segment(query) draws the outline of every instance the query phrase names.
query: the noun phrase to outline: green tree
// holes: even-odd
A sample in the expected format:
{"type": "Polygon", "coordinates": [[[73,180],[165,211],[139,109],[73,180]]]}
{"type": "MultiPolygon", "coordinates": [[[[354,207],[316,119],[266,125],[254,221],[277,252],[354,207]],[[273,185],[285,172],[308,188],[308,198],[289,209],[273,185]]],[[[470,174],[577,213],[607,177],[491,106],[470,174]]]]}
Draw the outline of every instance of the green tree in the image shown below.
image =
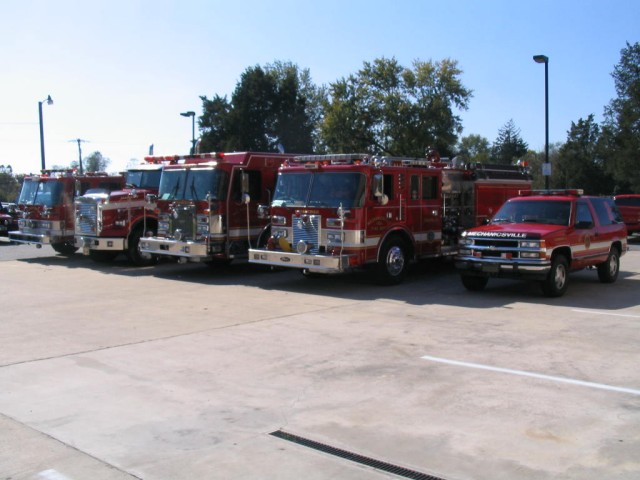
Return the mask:
{"type": "Polygon", "coordinates": [[[490,158],[491,152],[489,140],[481,135],[475,134],[471,134],[461,138],[457,146],[458,155],[463,157],[468,160],[475,163],[488,163],[490,158]]]}
{"type": "Polygon", "coordinates": [[[626,48],[622,49],[620,62],[615,66],[612,75],[614,79],[617,96],[605,109],[605,119],[603,125],[600,146],[607,170],[614,178],[616,182],[616,189],[620,192],[628,191],[640,194],[640,43],[631,44],[627,43],[626,48]]]}
{"type": "Polygon", "coordinates": [[[110,163],[110,159],[105,157],[98,151],[91,154],[83,159],[83,171],[89,173],[101,172],[105,172],[107,168],[110,163]]]}
{"type": "Polygon", "coordinates": [[[274,151],[280,148],[295,152],[306,153],[313,151],[315,130],[321,112],[322,90],[313,84],[308,70],[302,70],[296,65],[289,62],[276,62],[265,67],[257,66],[249,68],[242,74],[229,102],[225,97],[216,95],[210,100],[205,96],[200,97],[203,102],[203,113],[199,120],[199,126],[202,132],[201,151],[232,151],[245,150],[274,151]]]}
{"type": "Polygon", "coordinates": [[[448,59],[438,62],[415,60],[411,68],[402,67],[395,58],[378,58],[371,63],[366,62],[358,73],[338,80],[329,86],[329,99],[326,103],[321,132],[323,142],[332,152],[351,152],[356,151],[397,156],[423,156],[427,147],[434,147],[444,156],[451,155],[458,136],[462,130],[460,117],[454,114],[454,109],[466,109],[472,92],[465,88],[459,78],[462,72],[458,67],[456,61],[448,59]]]}
{"type": "Polygon", "coordinates": [[[8,165],[0,165],[0,202],[14,202],[19,194],[21,184],[13,174],[12,166],[8,165]]]}
{"type": "Polygon", "coordinates": [[[611,194],[613,189],[613,180],[605,171],[603,161],[598,152],[598,143],[600,135],[600,129],[592,114],[586,120],[580,118],[577,123],[572,122],[566,143],[560,148],[558,157],[554,164],[553,181],[553,188],[579,188],[584,189],[585,193],[597,195],[602,194],[611,194]]]}
{"type": "Polygon", "coordinates": [[[523,141],[520,135],[520,129],[517,128],[512,118],[499,130],[498,136],[492,146],[492,161],[499,164],[511,164],[515,161],[519,160],[527,153],[528,149],[527,143],[523,141]]]}

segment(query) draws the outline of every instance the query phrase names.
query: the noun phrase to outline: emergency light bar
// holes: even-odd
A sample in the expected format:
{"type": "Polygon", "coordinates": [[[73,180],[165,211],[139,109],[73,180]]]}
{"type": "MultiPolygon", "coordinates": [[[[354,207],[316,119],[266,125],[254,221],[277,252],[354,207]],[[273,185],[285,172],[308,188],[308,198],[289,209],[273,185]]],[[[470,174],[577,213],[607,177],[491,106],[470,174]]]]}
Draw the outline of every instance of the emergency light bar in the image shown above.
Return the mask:
{"type": "Polygon", "coordinates": [[[224,152],[213,152],[211,153],[207,153],[188,155],[180,155],[158,156],[145,156],[144,160],[150,163],[159,163],[163,162],[184,163],[188,162],[189,160],[212,159],[224,159],[224,152]]]}

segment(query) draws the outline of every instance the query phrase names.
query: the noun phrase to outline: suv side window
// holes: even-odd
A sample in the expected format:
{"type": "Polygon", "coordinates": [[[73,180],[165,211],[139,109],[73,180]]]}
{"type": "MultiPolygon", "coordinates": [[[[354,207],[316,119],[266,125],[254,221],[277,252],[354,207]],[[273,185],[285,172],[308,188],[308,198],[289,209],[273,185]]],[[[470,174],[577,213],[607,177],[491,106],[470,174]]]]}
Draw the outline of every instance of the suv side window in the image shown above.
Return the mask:
{"type": "Polygon", "coordinates": [[[575,228],[580,229],[588,229],[594,226],[593,218],[590,210],[587,203],[582,201],[577,203],[576,218],[575,228]]]}
{"type": "Polygon", "coordinates": [[[606,198],[593,198],[592,201],[596,214],[601,225],[609,225],[621,222],[620,217],[617,209],[611,200],[606,198]]]}

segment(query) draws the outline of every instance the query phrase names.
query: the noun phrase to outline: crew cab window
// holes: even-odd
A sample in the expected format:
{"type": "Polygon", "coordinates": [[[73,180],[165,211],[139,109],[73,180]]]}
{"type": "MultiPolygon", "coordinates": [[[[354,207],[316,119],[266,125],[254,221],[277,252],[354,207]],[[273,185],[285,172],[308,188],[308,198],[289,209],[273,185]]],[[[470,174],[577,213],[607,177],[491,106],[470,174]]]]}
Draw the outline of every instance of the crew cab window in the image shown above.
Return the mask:
{"type": "Polygon", "coordinates": [[[575,227],[578,229],[588,229],[593,227],[594,223],[592,215],[590,210],[588,206],[585,202],[577,202],[576,218],[576,222],[575,227]]]}
{"type": "Polygon", "coordinates": [[[422,176],[422,200],[432,200],[437,198],[437,190],[438,182],[439,178],[434,176],[422,176]]]}

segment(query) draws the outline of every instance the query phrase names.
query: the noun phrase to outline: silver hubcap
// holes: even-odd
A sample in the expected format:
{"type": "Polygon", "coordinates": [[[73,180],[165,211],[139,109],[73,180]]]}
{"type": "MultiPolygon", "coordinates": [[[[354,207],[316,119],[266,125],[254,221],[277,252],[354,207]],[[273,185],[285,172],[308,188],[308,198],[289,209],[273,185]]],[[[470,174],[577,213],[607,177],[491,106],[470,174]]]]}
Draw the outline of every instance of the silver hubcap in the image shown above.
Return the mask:
{"type": "Polygon", "coordinates": [[[558,290],[562,289],[566,281],[566,279],[567,273],[565,268],[564,265],[558,265],[558,266],[555,271],[555,278],[554,278],[556,287],[558,290]]]}
{"type": "Polygon", "coordinates": [[[405,261],[402,249],[398,246],[394,246],[388,251],[386,262],[388,271],[392,276],[396,276],[400,274],[403,270],[405,261]]]}

